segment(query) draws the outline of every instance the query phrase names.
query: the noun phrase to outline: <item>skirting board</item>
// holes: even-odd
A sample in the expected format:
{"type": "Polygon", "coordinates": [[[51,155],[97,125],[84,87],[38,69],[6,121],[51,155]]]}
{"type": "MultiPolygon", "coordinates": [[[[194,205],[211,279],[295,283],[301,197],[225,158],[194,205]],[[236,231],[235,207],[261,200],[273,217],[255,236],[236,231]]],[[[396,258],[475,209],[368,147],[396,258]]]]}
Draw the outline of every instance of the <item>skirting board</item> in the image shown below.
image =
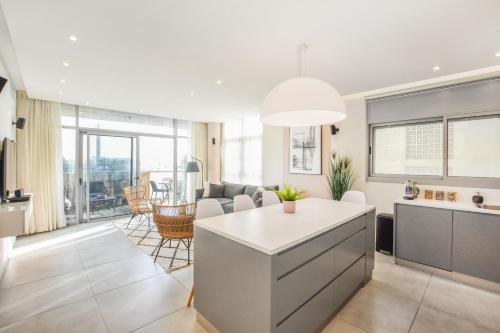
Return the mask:
{"type": "Polygon", "coordinates": [[[490,281],[460,273],[456,272],[452,272],[413,262],[396,257],[395,262],[399,265],[423,271],[432,274],[453,280],[458,282],[489,291],[500,293],[500,284],[490,281]]]}

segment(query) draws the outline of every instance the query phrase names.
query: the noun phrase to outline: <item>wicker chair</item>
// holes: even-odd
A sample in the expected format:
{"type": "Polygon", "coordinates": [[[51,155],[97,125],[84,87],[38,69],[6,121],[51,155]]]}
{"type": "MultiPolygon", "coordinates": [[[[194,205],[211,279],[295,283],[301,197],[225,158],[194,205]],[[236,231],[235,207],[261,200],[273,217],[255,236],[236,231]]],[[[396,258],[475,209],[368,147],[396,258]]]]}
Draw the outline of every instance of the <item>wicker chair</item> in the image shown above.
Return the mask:
{"type": "Polygon", "coordinates": [[[155,263],[163,245],[169,242],[170,247],[172,240],[178,240],[178,242],[170,263],[169,270],[172,266],[181,242],[182,242],[188,251],[188,266],[191,262],[190,253],[190,248],[192,243],[193,233],[193,222],[195,215],[196,207],[196,203],[191,203],[176,206],[160,205],[153,205],[153,220],[156,225],[158,232],[162,238],[159,244],[153,251],[151,255],[155,255],[155,263]]]}
{"type": "Polygon", "coordinates": [[[136,216],[140,216],[139,222],[139,226],[143,217],[145,217],[148,221],[148,228],[151,229],[150,222],[150,216],[149,216],[152,211],[152,206],[150,201],[147,195],[147,191],[145,186],[137,185],[123,188],[123,192],[126,198],[128,203],[128,207],[132,215],[126,227],[128,229],[131,222],[136,216]]]}

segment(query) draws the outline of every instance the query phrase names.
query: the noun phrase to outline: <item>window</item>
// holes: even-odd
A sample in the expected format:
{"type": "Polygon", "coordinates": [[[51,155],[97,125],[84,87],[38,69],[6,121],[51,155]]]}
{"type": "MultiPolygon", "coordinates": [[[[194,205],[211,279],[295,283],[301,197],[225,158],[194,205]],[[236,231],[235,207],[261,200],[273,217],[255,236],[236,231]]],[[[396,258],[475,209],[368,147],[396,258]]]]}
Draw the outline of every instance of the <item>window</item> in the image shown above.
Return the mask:
{"type": "Polygon", "coordinates": [[[372,127],[373,135],[372,139],[373,161],[372,173],[386,175],[407,175],[430,176],[442,176],[443,166],[443,126],[442,122],[434,122],[430,123],[422,123],[387,126],[380,126],[372,127]]]}
{"type": "Polygon", "coordinates": [[[480,117],[460,119],[452,119],[448,120],[448,176],[465,177],[473,177],[500,178],[500,115],[489,117],[480,117]]]}
{"type": "Polygon", "coordinates": [[[222,165],[223,173],[222,177],[223,181],[245,184],[261,185],[262,181],[262,125],[257,115],[239,120],[228,121],[223,124],[222,147],[222,165]]]}

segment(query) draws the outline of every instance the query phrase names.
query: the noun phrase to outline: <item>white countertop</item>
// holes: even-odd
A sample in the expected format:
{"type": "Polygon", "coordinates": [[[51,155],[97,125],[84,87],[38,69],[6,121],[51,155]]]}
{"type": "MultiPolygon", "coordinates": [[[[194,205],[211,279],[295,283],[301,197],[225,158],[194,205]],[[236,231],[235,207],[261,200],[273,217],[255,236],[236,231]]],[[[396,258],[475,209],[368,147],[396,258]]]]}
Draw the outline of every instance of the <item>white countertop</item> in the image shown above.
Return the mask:
{"type": "Polygon", "coordinates": [[[476,207],[474,203],[455,202],[425,199],[419,199],[409,200],[399,199],[394,202],[397,204],[402,204],[418,206],[422,206],[436,208],[448,209],[464,211],[475,212],[489,214],[493,214],[500,215],[500,211],[488,209],[480,208],[476,207]]]}
{"type": "Polygon", "coordinates": [[[308,198],[297,201],[296,213],[292,214],[283,213],[281,204],[203,219],[195,220],[195,225],[270,255],[275,254],[325,232],[366,213],[376,207],[372,205],[365,205],[314,198],[308,198]]]}
{"type": "Polygon", "coordinates": [[[0,206],[0,214],[5,213],[14,213],[19,212],[23,213],[27,210],[29,205],[30,205],[30,201],[28,200],[29,201],[19,202],[11,202],[1,203],[0,206]]]}

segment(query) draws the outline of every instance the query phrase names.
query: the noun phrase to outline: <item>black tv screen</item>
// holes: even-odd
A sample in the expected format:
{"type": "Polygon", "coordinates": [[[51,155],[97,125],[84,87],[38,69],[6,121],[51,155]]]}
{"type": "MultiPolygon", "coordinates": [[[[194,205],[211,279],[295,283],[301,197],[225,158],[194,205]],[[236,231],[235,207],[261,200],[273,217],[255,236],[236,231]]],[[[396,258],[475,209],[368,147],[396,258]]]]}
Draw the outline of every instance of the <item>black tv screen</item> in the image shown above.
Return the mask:
{"type": "Polygon", "coordinates": [[[7,83],[7,79],[0,76],[0,93],[1,93],[6,83],[7,83]]]}

